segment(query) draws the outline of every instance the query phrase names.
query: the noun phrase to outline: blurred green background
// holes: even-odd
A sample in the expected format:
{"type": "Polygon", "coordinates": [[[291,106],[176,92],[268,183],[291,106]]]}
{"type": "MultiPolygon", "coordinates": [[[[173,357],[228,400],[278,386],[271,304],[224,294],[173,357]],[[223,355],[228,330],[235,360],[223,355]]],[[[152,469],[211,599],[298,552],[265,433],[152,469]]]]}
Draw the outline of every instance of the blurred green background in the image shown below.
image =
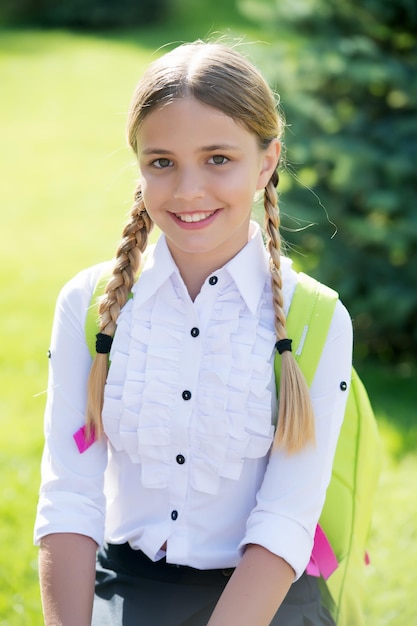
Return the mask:
{"type": "Polygon", "coordinates": [[[365,598],[366,626],[409,626],[417,622],[414,573],[417,562],[416,521],[417,427],[414,419],[417,333],[417,213],[415,209],[417,146],[417,3],[413,0],[157,0],[136,2],[123,0],[2,0],[0,7],[0,156],[2,337],[1,352],[0,521],[0,626],[42,625],[37,577],[37,549],[32,546],[32,530],[38,490],[47,368],[47,352],[54,305],[60,286],[79,270],[113,255],[131,199],[137,175],[136,162],[124,143],[126,113],[135,84],[149,60],[179,42],[214,36],[236,44],[257,64],[280,95],[287,121],[286,154],[280,185],[285,240],[296,265],[336,288],[351,312],[355,328],[355,363],[369,390],[380,426],[384,455],[381,483],[376,497],[365,598]]]}

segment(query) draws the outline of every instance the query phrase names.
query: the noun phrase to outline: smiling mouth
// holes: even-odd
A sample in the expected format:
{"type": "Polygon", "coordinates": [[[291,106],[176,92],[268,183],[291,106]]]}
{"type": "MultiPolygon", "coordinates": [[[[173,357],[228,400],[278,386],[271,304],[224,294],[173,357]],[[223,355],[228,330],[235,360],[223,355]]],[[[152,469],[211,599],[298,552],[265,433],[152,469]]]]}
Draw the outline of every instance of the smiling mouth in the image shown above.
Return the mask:
{"type": "Polygon", "coordinates": [[[194,223],[202,221],[208,218],[213,215],[216,211],[212,211],[208,212],[201,212],[189,214],[190,213],[179,214],[175,214],[178,219],[184,222],[190,223],[194,223]]]}

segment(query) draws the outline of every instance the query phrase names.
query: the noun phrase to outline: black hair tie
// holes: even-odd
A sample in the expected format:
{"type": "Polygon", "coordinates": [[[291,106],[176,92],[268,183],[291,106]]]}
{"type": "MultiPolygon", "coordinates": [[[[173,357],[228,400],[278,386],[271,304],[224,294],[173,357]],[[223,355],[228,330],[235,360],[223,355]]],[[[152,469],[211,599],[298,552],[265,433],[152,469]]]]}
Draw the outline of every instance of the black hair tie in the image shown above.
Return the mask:
{"type": "Polygon", "coordinates": [[[285,339],[278,340],[275,345],[276,350],[277,350],[280,355],[284,352],[287,351],[292,351],[292,340],[287,338],[283,338],[285,339]]]}
{"type": "Polygon", "coordinates": [[[108,354],[110,351],[112,345],[113,339],[114,338],[110,336],[103,333],[99,333],[97,334],[96,335],[96,352],[100,354],[108,354]]]}

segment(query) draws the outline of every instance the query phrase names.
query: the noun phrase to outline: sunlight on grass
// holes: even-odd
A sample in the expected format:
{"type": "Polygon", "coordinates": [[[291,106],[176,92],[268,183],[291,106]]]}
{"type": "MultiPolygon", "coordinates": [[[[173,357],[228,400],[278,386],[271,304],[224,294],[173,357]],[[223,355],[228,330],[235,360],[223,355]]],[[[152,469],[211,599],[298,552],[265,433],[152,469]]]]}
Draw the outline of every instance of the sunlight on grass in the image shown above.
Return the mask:
{"type": "Polygon", "coordinates": [[[415,488],[417,472],[417,459],[415,455],[408,455],[399,462],[395,462],[386,454],[378,491],[376,495],[372,532],[369,544],[371,563],[367,573],[366,606],[368,617],[366,621],[367,626],[410,626],[417,623],[417,612],[413,599],[415,595],[415,578],[412,573],[417,562],[417,500],[415,496],[415,488]]]}

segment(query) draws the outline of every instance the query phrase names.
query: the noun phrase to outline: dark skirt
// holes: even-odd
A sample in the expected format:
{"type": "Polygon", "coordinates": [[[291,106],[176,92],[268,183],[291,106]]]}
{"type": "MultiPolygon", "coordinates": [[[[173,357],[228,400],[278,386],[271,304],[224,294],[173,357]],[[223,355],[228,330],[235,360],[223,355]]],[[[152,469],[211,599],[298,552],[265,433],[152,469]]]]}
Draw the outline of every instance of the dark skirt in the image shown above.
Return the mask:
{"type": "MultiPolygon", "coordinates": [[[[164,560],[153,563],[142,552],[132,550],[128,544],[121,545],[108,545],[99,551],[97,559],[96,586],[92,626],[206,626],[212,612],[233,570],[197,570],[193,568],[168,564],[164,560]]],[[[316,579],[304,574],[297,582],[292,585],[283,603],[272,621],[270,626],[335,626],[334,622],[320,602],[320,595],[316,579]]]]}

